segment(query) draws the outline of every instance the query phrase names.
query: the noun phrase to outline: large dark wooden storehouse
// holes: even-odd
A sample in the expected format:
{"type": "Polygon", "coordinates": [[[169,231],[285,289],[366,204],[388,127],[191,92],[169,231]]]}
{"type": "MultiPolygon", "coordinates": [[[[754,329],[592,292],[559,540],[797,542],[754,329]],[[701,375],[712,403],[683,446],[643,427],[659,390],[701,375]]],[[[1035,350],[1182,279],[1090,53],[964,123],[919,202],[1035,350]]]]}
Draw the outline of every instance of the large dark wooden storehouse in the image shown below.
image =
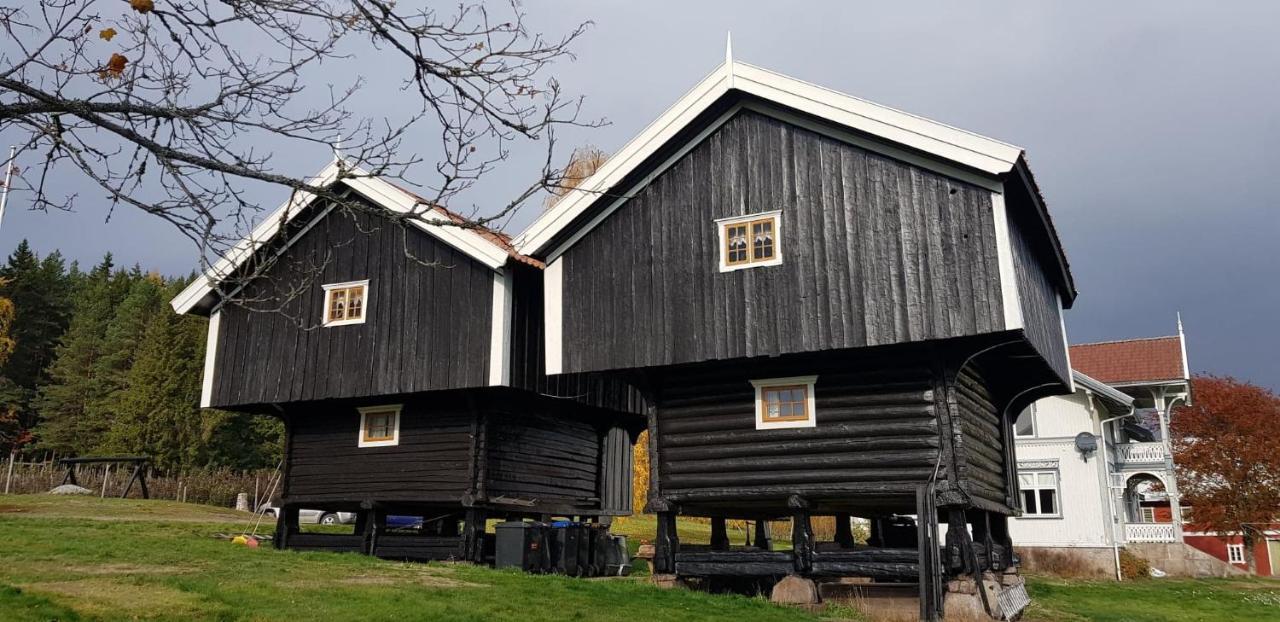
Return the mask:
{"type": "MultiPolygon", "coordinates": [[[[1076,294],[1065,256],[1021,149],[729,59],[514,240],[517,250],[546,263],[543,280],[546,370],[554,374],[616,374],[642,391],[648,414],[652,474],[648,505],[659,517],[655,571],[685,577],[861,577],[920,584],[922,618],[941,616],[947,580],[1007,569],[1014,562],[1005,519],[1019,512],[1011,421],[1032,400],[1069,391],[1072,383],[1061,316],[1076,294]],[[726,538],[724,520],[792,521],[794,550],[772,551],[762,529],[751,547],[726,538]],[[711,517],[711,546],[682,545],[675,516],[711,517]],[[810,524],[813,516],[837,516],[835,542],[814,542],[810,524]],[[850,515],[872,520],[869,545],[855,545],[848,529],[850,515]],[[916,528],[903,529],[905,514],[919,517],[916,528]]],[[[986,608],[1018,608],[1019,585],[986,608]]]]}
{"type": "Polygon", "coordinates": [[[595,520],[631,513],[631,453],[645,420],[636,392],[616,381],[591,375],[564,375],[550,379],[542,372],[542,262],[517,254],[502,234],[448,225],[456,217],[385,181],[354,170],[355,177],[340,176],[337,162],[318,175],[316,185],[331,188],[339,202],[312,197],[290,201],[171,303],[177,311],[210,317],[201,406],[279,416],[286,424],[287,437],[276,544],[288,548],[357,551],[391,558],[484,560],[485,519],[558,516],[595,520]],[[299,508],[356,512],[360,516],[351,534],[303,533],[298,526],[299,508]],[[385,529],[387,514],[425,516],[426,522],[418,533],[394,533],[385,529]]]}

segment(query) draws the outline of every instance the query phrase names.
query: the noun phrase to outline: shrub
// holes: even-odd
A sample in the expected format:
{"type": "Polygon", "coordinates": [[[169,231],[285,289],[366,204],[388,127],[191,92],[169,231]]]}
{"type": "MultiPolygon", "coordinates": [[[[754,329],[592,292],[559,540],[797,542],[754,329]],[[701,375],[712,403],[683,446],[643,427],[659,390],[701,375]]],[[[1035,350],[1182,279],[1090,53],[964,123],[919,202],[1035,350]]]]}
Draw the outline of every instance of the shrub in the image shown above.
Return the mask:
{"type": "Polygon", "coordinates": [[[1138,580],[1150,578],[1150,572],[1151,568],[1149,562],[1145,559],[1125,549],[1120,549],[1120,565],[1123,578],[1138,580]]]}

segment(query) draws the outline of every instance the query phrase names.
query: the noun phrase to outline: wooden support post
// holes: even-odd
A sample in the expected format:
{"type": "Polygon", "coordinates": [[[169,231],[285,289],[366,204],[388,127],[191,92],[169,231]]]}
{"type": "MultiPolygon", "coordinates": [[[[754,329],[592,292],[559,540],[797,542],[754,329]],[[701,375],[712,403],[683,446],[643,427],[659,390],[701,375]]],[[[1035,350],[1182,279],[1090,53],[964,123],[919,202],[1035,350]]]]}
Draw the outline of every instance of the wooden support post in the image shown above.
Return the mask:
{"type": "Polygon", "coordinates": [[[755,524],[755,544],[758,549],[765,551],[771,550],[771,535],[769,530],[768,521],[762,520],[758,520],[755,524]]]}
{"type": "Polygon", "coordinates": [[[869,534],[867,544],[872,547],[884,547],[883,534],[882,517],[877,516],[871,518],[869,522],[869,534]]]}
{"type": "Polygon", "coordinates": [[[384,509],[375,507],[370,511],[366,529],[368,534],[366,538],[367,546],[367,554],[372,555],[376,555],[379,540],[386,531],[387,513],[384,509]]]}
{"type": "Polygon", "coordinates": [[[484,511],[476,508],[470,508],[466,510],[463,531],[463,558],[474,563],[483,563],[483,545],[486,515],[484,511]]]}
{"type": "Polygon", "coordinates": [[[995,544],[1001,548],[1000,555],[996,556],[997,566],[996,570],[1002,571],[1013,566],[1013,548],[1008,529],[1008,516],[992,513],[991,522],[990,537],[995,544]]]}
{"type": "Polygon", "coordinates": [[[671,511],[657,513],[657,529],[655,541],[654,574],[675,574],[675,558],[679,548],[679,542],[676,524],[676,513],[671,511]]]}
{"type": "Polygon", "coordinates": [[[149,499],[149,491],[147,485],[147,469],[151,466],[147,463],[143,463],[138,465],[138,481],[143,499],[149,499]]]}
{"type": "Polygon", "coordinates": [[[853,548],[855,544],[851,526],[851,517],[847,514],[837,514],[834,516],[835,524],[835,532],[834,541],[842,548],[853,548]]]}
{"type": "Polygon", "coordinates": [[[278,509],[279,515],[277,526],[277,537],[276,535],[277,548],[282,549],[287,548],[292,535],[299,533],[299,507],[292,505],[287,505],[278,509]]]}
{"type": "Polygon", "coordinates": [[[372,516],[373,510],[369,509],[363,509],[357,512],[353,533],[364,536],[361,549],[364,554],[370,555],[374,554],[372,526],[373,521],[372,516]]]}
{"type": "Polygon", "coordinates": [[[722,517],[713,517],[711,520],[711,532],[710,543],[712,550],[726,551],[730,549],[730,542],[727,534],[726,523],[726,519],[722,517]]]}
{"type": "Polygon", "coordinates": [[[996,571],[1000,570],[998,559],[999,556],[995,553],[995,540],[992,533],[991,513],[983,510],[982,514],[984,526],[983,535],[984,550],[985,554],[984,570],[991,570],[996,571]]]}
{"type": "Polygon", "coordinates": [[[4,492],[6,495],[10,493],[10,486],[12,478],[16,456],[16,450],[11,450],[8,463],[4,492]]]}
{"type": "Polygon", "coordinates": [[[933,484],[917,489],[917,518],[920,620],[930,622],[940,620],[942,615],[943,587],[939,563],[939,548],[937,540],[937,515],[933,484]]]}
{"type": "Polygon", "coordinates": [[[811,572],[813,567],[814,539],[811,523],[811,519],[808,509],[799,509],[793,513],[792,526],[792,531],[794,570],[798,574],[805,574],[811,572]]]}
{"type": "Polygon", "coordinates": [[[946,548],[945,565],[949,572],[955,574],[967,574],[973,571],[973,565],[970,560],[972,555],[972,549],[965,512],[958,509],[951,509],[948,514],[948,527],[945,546],[946,548]]]}

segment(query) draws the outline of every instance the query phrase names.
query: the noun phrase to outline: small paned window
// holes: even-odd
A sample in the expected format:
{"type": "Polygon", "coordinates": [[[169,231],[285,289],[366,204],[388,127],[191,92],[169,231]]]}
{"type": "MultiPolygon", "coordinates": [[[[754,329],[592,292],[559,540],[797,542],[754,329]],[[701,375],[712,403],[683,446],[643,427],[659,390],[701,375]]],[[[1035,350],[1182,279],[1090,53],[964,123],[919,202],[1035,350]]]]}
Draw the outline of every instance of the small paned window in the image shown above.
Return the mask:
{"type": "Polygon", "coordinates": [[[1035,405],[1033,404],[1022,411],[1015,422],[1014,433],[1015,437],[1036,437],[1036,420],[1035,405]]]}
{"type": "Polygon", "coordinates": [[[363,281],[323,285],[325,293],[324,326],[330,326],[363,323],[367,314],[368,302],[368,280],[363,281]]]}
{"type": "Polygon", "coordinates": [[[1244,544],[1228,544],[1227,547],[1228,559],[1229,563],[1236,564],[1245,564],[1244,548],[1244,544]]]}
{"type": "Polygon", "coordinates": [[[398,445],[401,405],[396,405],[368,407],[358,409],[361,414],[358,447],[369,447],[398,445]]]}
{"type": "Polygon", "coordinates": [[[1156,523],[1155,511],[1155,507],[1140,507],[1140,522],[1145,523],[1156,523]]]}
{"type": "Polygon", "coordinates": [[[780,232],[781,212],[775,211],[765,213],[722,219],[718,220],[720,239],[720,268],[722,272],[751,267],[777,265],[781,263],[780,232]]]}
{"type": "Polygon", "coordinates": [[[1056,471],[1042,471],[1038,472],[1019,472],[1019,487],[1022,498],[1022,508],[1025,516],[1056,517],[1060,516],[1060,509],[1058,505],[1058,475],[1056,471]]]}
{"type": "Polygon", "coordinates": [[[814,384],[817,376],[758,380],[752,380],[755,390],[756,429],[811,427],[817,425],[814,409],[814,384]]]}

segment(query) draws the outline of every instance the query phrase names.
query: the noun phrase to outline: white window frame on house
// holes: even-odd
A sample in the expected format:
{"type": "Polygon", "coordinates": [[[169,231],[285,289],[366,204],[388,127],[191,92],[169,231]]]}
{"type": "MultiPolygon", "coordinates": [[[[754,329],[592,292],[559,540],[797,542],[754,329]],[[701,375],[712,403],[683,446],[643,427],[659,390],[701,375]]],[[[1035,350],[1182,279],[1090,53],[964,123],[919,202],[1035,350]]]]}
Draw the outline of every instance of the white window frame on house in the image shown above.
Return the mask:
{"type": "Polygon", "coordinates": [[[1139,511],[1140,523],[1150,523],[1152,524],[1156,522],[1155,512],[1155,508],[1150,506],[1140,506],[1139,511]]]}
{"type": "Polygon", "coordinates": [[[365,323],[370,311],[371,293],[368,279],[363,280],[322,285],[325,292],[324,305],[322,310],[323,326],[330,327],[365,323]],[[353,318],[334,320],[330,319],[331,304],[334,293],[340,291],[346,291],[357,287],[361,288],[361,314],[359,318],[353,318]]]}
{"type": "Polygon", "coordinates": [[[782,214],[781,209],[759,213],[716,219],[718,235],[719,272],[728,272],[743,269],[781,265],[783,254],[781,240],[782,214]],[[755,258],[755,247],[751,239],[751,225],[758,221],[771,220],[772,235],[771,242],[771,256],[759,259],[755,258]],[[729,243],[728,232],[730,228],[739,225],[747,226],[748,241],[745,260],[731,262],[729,256],[729,243]]]}
{"type": "Polygon", "coordinates": [[[360,420],[358,432],[358,447],[372,447],[395,446],[399,444],[399,439],[402,405],[397,404],[361,407],[357,409],[360,414],[360,420]],[[388,413],[392,414],[391,436],[371,439],[367,436],[367,420],[370,415],[379,415],[388,413]]]}
{"type": "Polygon", "coordinates": [[[1061,494],[1060,490],[1061,482],[1059,471],[1055,470],[1047,470],[1023,471],[1019,470],[1018,474],[1019,478],[1019,501],[1023,511],[1023,518],[1062,518],[1061,494]],[[1050,513],[1039,512],[1041,501],[1040,491],[1051,490],[1053,495],[1054,512],[1050,513]],[[1031,512],[1026,506],[1026,499],[1024,493],[1029,490],[1035,490],[1036,512],[1031,512]],[[1052,486],[1040,484],[1041,475],[1050,475],[1054,478],[1052,486]],[[1032,485],[1029,487],[1023,483],[1024,476],[1031,476],[1032,485]]]}
{"type": "Polygon", "coordinates": [[[1038,433],[1037,425],[1036,406],[1034,402],[1021,413],[1014,423],[1014,438],[1036,438],[1038,433]],[[1021,419],[1022,414],[1030,417],[1031,426],[1031,430],[1030,434],[1019,434],[1017,419],[1021,419]]]}
{"type": "Polygon", "coordinates": [[[816,427],[816,418],[814,388],[817,378],[816,376],[807,376],[751,380],[755,393],[754,405],[756,430],[816,427]],[[766,416],[766,396],[773,390],[788,388],[802,389],[805,395],[803,400],[804,412],[802,416],[782,419],[771,419],[766,416]]]}
{"type": "Polygon", "coordinates": [[[1227,552],[1228,562],[1234,564],[1242,564],[1246,563],[1243,544],[1227,543],[1227,552]]]}

